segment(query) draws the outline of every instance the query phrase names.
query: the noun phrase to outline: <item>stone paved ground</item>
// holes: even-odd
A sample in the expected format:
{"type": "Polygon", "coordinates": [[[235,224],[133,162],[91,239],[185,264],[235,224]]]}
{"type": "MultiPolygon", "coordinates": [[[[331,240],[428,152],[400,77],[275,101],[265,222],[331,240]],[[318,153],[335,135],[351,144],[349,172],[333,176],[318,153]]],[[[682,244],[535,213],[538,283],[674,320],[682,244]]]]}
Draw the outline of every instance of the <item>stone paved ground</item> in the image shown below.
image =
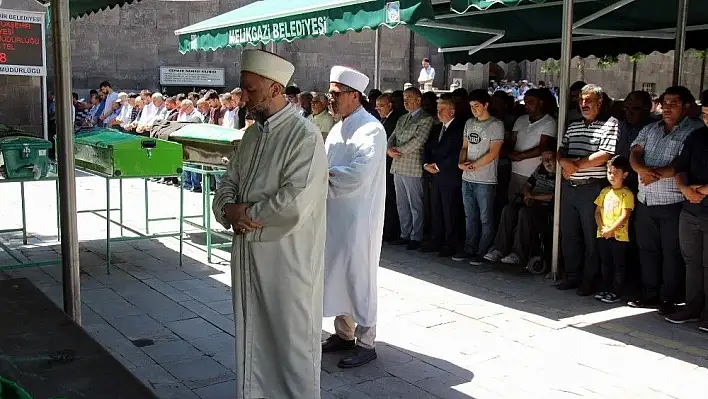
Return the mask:
{"type": "MultiPolygon", "coordinates": [[[[344,371],[336,369],[336,356],[323,357],[322,398],[382,398],[474,398],[478,399],[521,398],[703,398],[708,384],[708,337],[689,327],[669,325],[653,312],[607,305],[549,288],[549,281],[503,268],[478,268],[385,247],[379,274],[379,359],[362,368],[344,371]]],[[[229,269],[223,264],[207,264],[204,252],[187,245],[182,269],[178,267],[177,240],[169,239],[115,244],[112,250],[115,264],[109,276],[105,270],[105,221],[94,215],[80,215],[83,318],[84,328],[163,398],[233,398],[234,358],[229,269]]],[[[27,186],[31,247],[23,251],[30,259],[45,259],[56,256],[53,183],[39,182],[27,186]]],[[[56,266],[7,271],[9,277],[28,277],[56,302],[61,303],[60,269],[56,266]]],[[[15,184],[0,184],[0,230],[19,224],[19,187],[15,184]]],[[[98,208],[105,200],[104,180],[93,177],[78,177],[79,209],[98,208]]],[[[178,212],[176,189],[150,183],[153,217],[168,216],[178,212]]],[[[142,226],[142,183],[130,180],[125,186],[126,220],[142,226]]],[[[188,212],[200,210],[199,195],[186,194],[188,212]]],[[[0,251],[0,264],[7,264],[8,257],[0,251]]],[[[331,320],[325,320],[324,329],[332,331],[331,320]]]]}

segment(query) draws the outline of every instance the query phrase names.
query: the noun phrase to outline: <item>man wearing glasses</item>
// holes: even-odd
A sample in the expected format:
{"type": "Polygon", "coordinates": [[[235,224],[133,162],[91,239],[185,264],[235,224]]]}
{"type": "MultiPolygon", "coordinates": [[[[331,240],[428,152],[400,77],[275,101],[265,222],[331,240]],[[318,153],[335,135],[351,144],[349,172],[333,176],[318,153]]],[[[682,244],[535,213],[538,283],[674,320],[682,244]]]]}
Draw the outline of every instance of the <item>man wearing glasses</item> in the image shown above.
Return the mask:
{"type": "Polygon", "coordinates": [[[366,364],[377,357],[375,346],[377,306],[377,272],[381,251],[386,189],[386,133],[381,123],[362,106],[362,95],[370,81],[366,75],[347,67],[335,66],[331,70],[329,98],[334,112],[343,118],[330,131],[325,144],[329,167],[329,193],[327,203],[327,238],[325,248],[324,317],[336,316],[334,323],[335,331],[322,345],[322,352],[351,351],[349,355],[342,358],[337,365],[342,368],[352,368],[366,364]]]}

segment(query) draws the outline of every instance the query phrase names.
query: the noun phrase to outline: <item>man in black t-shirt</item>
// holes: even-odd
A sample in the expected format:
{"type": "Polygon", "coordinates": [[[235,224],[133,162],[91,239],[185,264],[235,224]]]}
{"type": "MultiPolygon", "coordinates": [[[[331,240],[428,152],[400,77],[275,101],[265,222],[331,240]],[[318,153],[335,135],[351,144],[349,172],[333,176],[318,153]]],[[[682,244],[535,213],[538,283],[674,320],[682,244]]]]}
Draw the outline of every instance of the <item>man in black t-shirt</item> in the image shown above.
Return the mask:
{"type": "Polygon", "coordinates": [[[684,143],[682,151],[676,161],[676,180],[680,190],[686,198],[679,219],[679,234],[681,250],[686,266],[686,305],[683,309],[665,318],[671,323],[678,324],[697,321],[699,330],[708,333],[708,258],[706,254],[708,249],[708,127],[704,126],[690,134],[684,143]]]}

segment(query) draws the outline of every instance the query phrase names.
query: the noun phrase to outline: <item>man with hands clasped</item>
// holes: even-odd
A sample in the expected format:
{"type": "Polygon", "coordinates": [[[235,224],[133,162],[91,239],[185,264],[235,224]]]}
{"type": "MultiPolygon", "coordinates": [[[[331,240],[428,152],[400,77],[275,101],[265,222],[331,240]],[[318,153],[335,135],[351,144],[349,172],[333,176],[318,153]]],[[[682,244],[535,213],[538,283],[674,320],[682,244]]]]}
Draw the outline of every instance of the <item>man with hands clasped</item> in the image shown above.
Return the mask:
{"type": "Polygon", "coordinates": [[[440,257],[448,257],[453,255],[460,249],[459,234],[462,216],[460,207],[461,199],[461,170],[457,167],[460,149],[462,145],[465,120],[455,116],[455,104],[449,94],[443,94],[437,103],[437,114],[441,124],[435,126],[426,144],[424,154],[424,169],[432,175],[431,203],[432,215],[432,237],[431,242],[423,247],[423,252],[438,252],[440,257]]]}
{"type": "Polygon", "coordinates": [[[299,110],[285,100],[284,90],[294,71],[293,65],[274,54],[258,50],[245,50],[241,64],[242,101],[257,121],[245,131],[237,153],[230,161],[213,200],[213,208],[217,221],[225,227],[234,229],[231,259],[236,351],[236,398],[320,398],[321,336],[323,305],[325,226],[326,201],[328,188],[327,163],[321,132],[316,126],[299,115],[299,110]]]}
{"type": "Polygon", "coordinates": [[[466,221],[466,237],[464,250],[456,255],[451,259],[458,261],[468,261],[474,265],[479,265],[485,262],[484,256],[489,249],[494,238],[494,205],[497,181],[497,167],[499,155],[503,144],[505,131],[503,122],[490,115],[488,108],[491,101],[491,97],[486,90],[475,90],[469,93],[469,102],[473,117],[466,122],[463,135],[464,139],[459,155],[458,167],[462,172],[462,192],[464,209],[466,221]]]}

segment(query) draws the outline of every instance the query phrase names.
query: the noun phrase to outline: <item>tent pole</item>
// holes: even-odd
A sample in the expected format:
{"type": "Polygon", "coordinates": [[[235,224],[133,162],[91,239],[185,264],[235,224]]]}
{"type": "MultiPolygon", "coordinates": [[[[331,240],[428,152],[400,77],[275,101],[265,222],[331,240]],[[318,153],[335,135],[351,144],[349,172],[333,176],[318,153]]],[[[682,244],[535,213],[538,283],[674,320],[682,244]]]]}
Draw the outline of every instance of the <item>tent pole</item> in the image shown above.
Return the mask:
{"type": "Polygon", "coordinates": [[[688,8],[689,0],[679,0],[678,2],[677,23],[675,37],[675,49],[674,56],[673,77],[672,82],[674,86],[682,84],[683,70],[683,64],[685,44],[688,8]]]}
{"type": "Polygon", "coordinates": [[[381,56],[380,58],[381,50],[381,39],[380,37],[381,31],[380,27],[375,30],[374,53],[374,60],[375,64],[374,75],[374,86],[373,88],[377,89],[381,89],[381,56]]]}
{"type": "MultiPolygon", "coordinates": [[[[562,42],[560,63],[561,67],[560,71],[559,94],[560,99],[558,121],[557,150],[560,149],[561,141],[566,129],[567,113],[569,100],[570,76],[572,56],[572,36],[573,14],[573,0],[564,0],[562,14],[562,42]]],[[[556,176],[554,202],[553,235],[552,260],[552,275],[554,280],[558,279],[559,269],[560,239],[560,210],[562,174],[559,170],[556,176]]]]}
{"type": "Polygon", "coordinates": [[[69,0],[51,0],[51,22],[52,28],[55,81],[55,91],[58,151],[57,157],[59,181],[59,200],[61,227],[61,239],[63,298],[64,311],[77,324],[81,325],[81,318],[79,246],[76,214],[76,190],[74,160],[73,121],[71,120],[72,108],[72,80],[71,64],[69,0]]]}

